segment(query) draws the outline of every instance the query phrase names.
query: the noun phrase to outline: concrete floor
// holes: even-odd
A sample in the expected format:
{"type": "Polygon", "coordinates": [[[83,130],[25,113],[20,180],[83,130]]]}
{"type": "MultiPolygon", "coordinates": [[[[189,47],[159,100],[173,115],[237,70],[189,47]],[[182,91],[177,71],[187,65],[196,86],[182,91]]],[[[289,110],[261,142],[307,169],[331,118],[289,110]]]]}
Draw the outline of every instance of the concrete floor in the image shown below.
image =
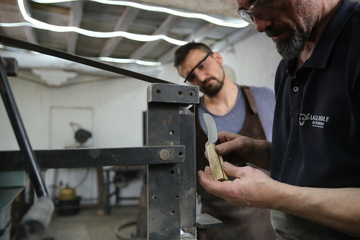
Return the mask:
{"type": "Polygon", "coordinates": [[[55,214],[48,228],[48,236],[54,240],[125,240],[130,239],[133,237],[136,230],[135,223],[129,226],[118,230],[118,227],[130,222],[136,222],[138,206],[122,206],[120,207],[115,207],[111,208],[111,214],[107,215],[103,214],[103,211],[100,211],[95,208],[87,209],[81,209],[78,214],[67,216],[63,216],[55,214]]]}

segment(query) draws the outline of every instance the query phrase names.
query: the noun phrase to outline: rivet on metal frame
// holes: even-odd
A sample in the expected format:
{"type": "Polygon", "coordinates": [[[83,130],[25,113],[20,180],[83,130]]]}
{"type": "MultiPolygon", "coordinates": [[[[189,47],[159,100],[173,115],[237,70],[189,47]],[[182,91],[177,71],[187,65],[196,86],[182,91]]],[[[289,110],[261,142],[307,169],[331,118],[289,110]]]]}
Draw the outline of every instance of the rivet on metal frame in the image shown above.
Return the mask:
{"type": "Polygon", "coordinates": [[[168,150],[164,149],[160,151],[159,155],[160,159],[164,161],[169,160],[170,156],[170,152],[168,150]]]}

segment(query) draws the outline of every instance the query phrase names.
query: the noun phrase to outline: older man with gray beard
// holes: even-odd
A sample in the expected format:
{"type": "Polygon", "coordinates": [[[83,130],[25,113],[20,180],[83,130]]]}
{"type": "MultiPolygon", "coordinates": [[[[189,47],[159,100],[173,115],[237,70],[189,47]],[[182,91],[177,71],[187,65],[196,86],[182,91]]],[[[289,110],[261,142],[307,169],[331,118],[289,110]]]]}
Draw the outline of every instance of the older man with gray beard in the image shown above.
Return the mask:
{"type": "Polygon", "coordinates": [[[199,172],[199,181],[208,192],[223,198],[233,204],[241,206],[249,206],[272,209],[272,223],[280,240],[295,239],[303,240],[328,239],[342,240],[349,239],[360,239],[360,114],[360,3],[346,0],[237,0],[239,14],[244,20],[254,24],[257,31],[264,32],[274,41],[279,52],[284,59],[279,63],[275,80],[276,105],[275,110],[272,143],[262,140],[256,140],[227,132],[221,132],[216,150],[219,154],[225,155],[232,153],[238,161],[254,163],[263,162],[265,158],[271,160],[271,178],[252,167],[236,167],[228,163],[223,163],[223,170],[235,180],[222,182],[214,181],[208,168],[199,172]]]}

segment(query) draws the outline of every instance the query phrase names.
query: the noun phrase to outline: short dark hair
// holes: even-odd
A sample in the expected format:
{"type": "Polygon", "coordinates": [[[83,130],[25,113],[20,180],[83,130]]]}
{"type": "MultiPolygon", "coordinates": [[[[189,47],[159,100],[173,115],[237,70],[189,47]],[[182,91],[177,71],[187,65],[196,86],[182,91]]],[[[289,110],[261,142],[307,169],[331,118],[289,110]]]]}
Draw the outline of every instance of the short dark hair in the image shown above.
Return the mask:
{"type": "Polygon", "coordinates": [[[196,49],[200,50],[207,53],[208,52],[212,52],[212,51],[206,44],[194,42],[190,42],[186,44],[181,46],[175,51],[174,58],[174,65],[176,68],[181,64],[182,64],[190,51],[196,49]]]}

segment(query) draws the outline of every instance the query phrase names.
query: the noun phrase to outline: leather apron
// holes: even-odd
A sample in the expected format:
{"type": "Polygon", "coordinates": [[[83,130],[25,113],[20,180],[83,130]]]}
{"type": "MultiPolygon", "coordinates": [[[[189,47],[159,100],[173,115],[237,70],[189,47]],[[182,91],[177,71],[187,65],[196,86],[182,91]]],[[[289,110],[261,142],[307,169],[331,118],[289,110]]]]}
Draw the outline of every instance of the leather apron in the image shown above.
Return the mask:
{"type": "MultiPolygon", "coordinates": [[[[206,230],[206,240],[269,240],[276,239],[276,235],[270,223],[270,210],[257,208],[243,207],[236,206],[229,203],[223,199],[215,196],[206,192],[201,185],[197,182],[197,191],[201,198],[202,208],[202,213],[206,213],[222,221],[224,226],[206,230]]],[[[246,115],[244,125],[239,134],[258,139],[267,139],[259,117],[256,102],[248,86],[241,86],[241,89],[244,93],[246,105],[246,115]]],[[[198,112],[197,108],[195,108],[196,134],[196,164],[197,170],[204,170],[205,166],[208,166],[208,161],[204,154],[205,149],[201,151],[207,141],[207,135],[202,128],[199,121],[198,112]]]]}

